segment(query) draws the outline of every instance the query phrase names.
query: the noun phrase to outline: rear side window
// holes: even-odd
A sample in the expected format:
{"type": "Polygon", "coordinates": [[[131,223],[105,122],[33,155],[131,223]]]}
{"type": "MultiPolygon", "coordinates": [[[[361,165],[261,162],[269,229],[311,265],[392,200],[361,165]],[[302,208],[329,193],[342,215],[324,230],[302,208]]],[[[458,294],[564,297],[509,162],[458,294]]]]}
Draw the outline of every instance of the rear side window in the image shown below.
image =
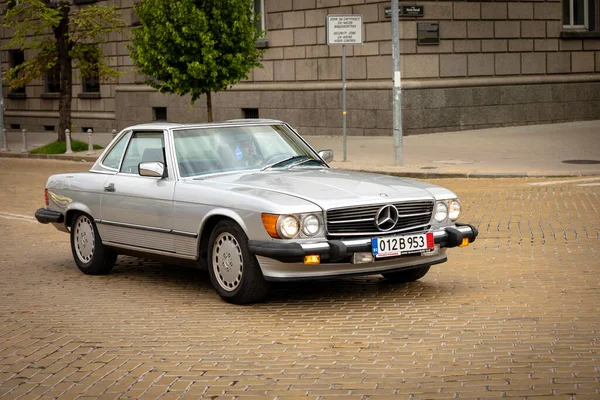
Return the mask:
{"type": "Polygon", "coordinates": [[[164,147],[164,136],[163,132],[135,132],[127,148],[121,167],[121,172],[126,173],[138,174],[138,165],[142,162],[161,162],[165,164],[163,149],[164,147]]]}
{"type": "Polygon", "coordinates": [[[131,132],[127,132],[126,134],[122,136],[119,140],[105,157],[102,163],[103,166],[113,169],[118,170],[119,166],[121,160],[127,143],[131,135],[131,132]]]}

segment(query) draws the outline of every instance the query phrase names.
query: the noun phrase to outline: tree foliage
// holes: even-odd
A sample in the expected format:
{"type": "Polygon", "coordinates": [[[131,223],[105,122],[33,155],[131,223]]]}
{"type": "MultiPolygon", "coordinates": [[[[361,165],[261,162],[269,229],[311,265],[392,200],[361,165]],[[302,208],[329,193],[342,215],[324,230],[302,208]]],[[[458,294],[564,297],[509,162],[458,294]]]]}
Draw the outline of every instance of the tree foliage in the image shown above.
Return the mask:
{"type": "Polygon", "coordinates": [[[139,71],[151,78],[147,83],[161,92],[168,92],[182,95],[191,95],[192,104],[203,94],[207,94],[209,121],[212,121],[212,110],[209,93],[221,91],[247,77],[250,70],[260,65],[260,58],[262,51],[256,48],[256,42],[263,33],[255,28],[258,15],[254,13],[252,0],[183,0],[175,1],[153,0],[140,0],[135,9],[141,23],[140,27],[133,30],[131,56],[139,71]]]}
{"type": "Polygon", "coordinates": [[[64,141],[64,130],[71,127],[72,70],[78,68],[82,76],[96,75],[103,79],[119,76],[119,72],[106,64],[100,45],[107,41],[109,33],[116,30],[122,32],[126,25],[115,6],[91,5],[77,8],[72,6],[70,1],[64,0],[53,1],[43,0],[20,0],[9,5],[3,20],[3,26],[12,29],[12,36],[5,48],[22,50],[33,56],[23,63],[9,70],[4,79],[11,89],[25,86],[33,80],[43,78],[47,72],[59,66],[60,76],[60,86],[59,109],[60,116],[59,131],[59,141],[64,141]]]}

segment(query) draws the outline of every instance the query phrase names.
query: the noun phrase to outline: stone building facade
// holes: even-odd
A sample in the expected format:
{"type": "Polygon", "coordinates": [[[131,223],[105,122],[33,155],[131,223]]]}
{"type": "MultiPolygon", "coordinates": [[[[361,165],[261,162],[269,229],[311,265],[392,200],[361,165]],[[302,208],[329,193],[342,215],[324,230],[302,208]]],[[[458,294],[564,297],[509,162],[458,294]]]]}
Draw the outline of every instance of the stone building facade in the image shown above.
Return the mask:
{"type": "MultiPolygon", "coordinates": [[[[600,118],[600,0],[537,0],[533,1],[428,1],[399,3],[423,6],[424,16],[400,18],[403,122],[405,134],[592,119],[600,118]],[[423,22],[439,23],[439,44],[421,46],[417,39],[418,24],[423,22]]],[[[327,46],[325,39],[325,19],[328,14],[361,14],[363,22],[363,45],[347,46],[347,118],[349,135],[392,135],[392,74],[390,1],[368,0],[256,0],[254,5],[262,9],[266,39],[256,45],[266,48],[261,67],[253,70],[246,81],[213,96],[215,120],[249,117],[274,118],[291,122],[302,134],[340,135],[342,123],[342,46],[327,46]]],[[[109,64],[129,73],[114,82],[103,82],[95,86],[82,81],[76,73],[74,80],[73,118],[76,131],[91,128],[95,131],[108,131],[138,123],[165,119],[170,122],[206,122],[205,98],[201,98],[192,106],[189,98],[159,93],[143,84],[144,77],[135,73],[127,48],[127,36],[115,33],[103,48],[109,64]]],[[[58,98],[52,91],[52,78],[29,84],[22,93],[5,93],[5,125],[10,129],[53,130],[58,124],[58,98]]],[[[134,0],[115,0],[110,2],[119,6],[126,21],[135,26],[134,0]]],[[[3,49],[2,58],[4,70],[18,60],[19,54],[3,49]]],[[[3,29],[1,42],[6,43],[10,31],[3,29]]]]}

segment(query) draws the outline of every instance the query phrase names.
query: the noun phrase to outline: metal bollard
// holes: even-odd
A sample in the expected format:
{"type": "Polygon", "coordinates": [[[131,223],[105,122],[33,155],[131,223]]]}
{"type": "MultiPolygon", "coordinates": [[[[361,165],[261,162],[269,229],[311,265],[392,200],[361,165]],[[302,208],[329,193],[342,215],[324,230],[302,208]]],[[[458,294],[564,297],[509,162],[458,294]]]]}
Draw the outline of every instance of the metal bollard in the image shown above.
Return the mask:
{"type": "Polygon", "coordinates": [[[88,146],[88,150],[87,155],[91,155],[95,154],[94,149],[93,151],[92,136],[92,130],[90,129],[89,128],[87,133],[89,141],[88,146]]]}
{"type": "Polygon", "coordinates": [[[66,149],[65,154],[71,154],[73,153],[71,145],[71,133],[69,129],[66,129],[65,131],[66,143],[66,149]]]}
{"type": "Polygon", "coordinates": [[[117,134],[117,130],[116,129],[112,129],[111,134],[112,132],[112,136],[113,140],[115,138],[117,134]]]}
{"type": "Polygon", "coordinates": [[[8,144],[7,133],[6,129],[3,129],[3,148],[2,146],[1,152],[8,152],[11,150],[8,148],[8,144]]]}
{"type": "Polygon", "coordinates": [[[26,129],[22,129],[23,147],[21,151],[21,153],[28,153],[27,146],[27,133],[26,129]]]}

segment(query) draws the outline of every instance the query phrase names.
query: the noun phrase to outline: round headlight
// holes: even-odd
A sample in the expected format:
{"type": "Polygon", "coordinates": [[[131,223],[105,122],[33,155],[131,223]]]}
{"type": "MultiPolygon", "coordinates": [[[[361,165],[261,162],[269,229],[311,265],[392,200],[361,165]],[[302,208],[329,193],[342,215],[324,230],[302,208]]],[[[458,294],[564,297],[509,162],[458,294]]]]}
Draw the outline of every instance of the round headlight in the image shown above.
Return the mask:
{"type": "Polygon", "coordinates": [[[281,218],[279,222],[279,230],[281,234],[284,238],[291,238],[297,235],[299,231],[299,224],[298,220],[294,217],[290,215],[281,218]]]}
{"type": "Polygon", "coordinates": [[[314,215],[308,215],[303,219],[302,226],[302,230],[305,235],[309,236],[313,236],[317,234],[320,228],[320,222],[318,218],[314,215]]]}
{"type": "Polygon", "coordinates": [[[449,213],[448,214],[451,220],[453,220],[453,221],[457,219],[461,211],[461,206],[460,202],[456,200],[452,200],[450,203],[449,209],[449,213]]]}
{"type": "Polygon", "coordinates": [[[447,218],[448,214],[448,209],[445,203],[442,202],[438,202],[435,209],[435,213],[434,217],[437,222],[441,222],[447,218]]]}

